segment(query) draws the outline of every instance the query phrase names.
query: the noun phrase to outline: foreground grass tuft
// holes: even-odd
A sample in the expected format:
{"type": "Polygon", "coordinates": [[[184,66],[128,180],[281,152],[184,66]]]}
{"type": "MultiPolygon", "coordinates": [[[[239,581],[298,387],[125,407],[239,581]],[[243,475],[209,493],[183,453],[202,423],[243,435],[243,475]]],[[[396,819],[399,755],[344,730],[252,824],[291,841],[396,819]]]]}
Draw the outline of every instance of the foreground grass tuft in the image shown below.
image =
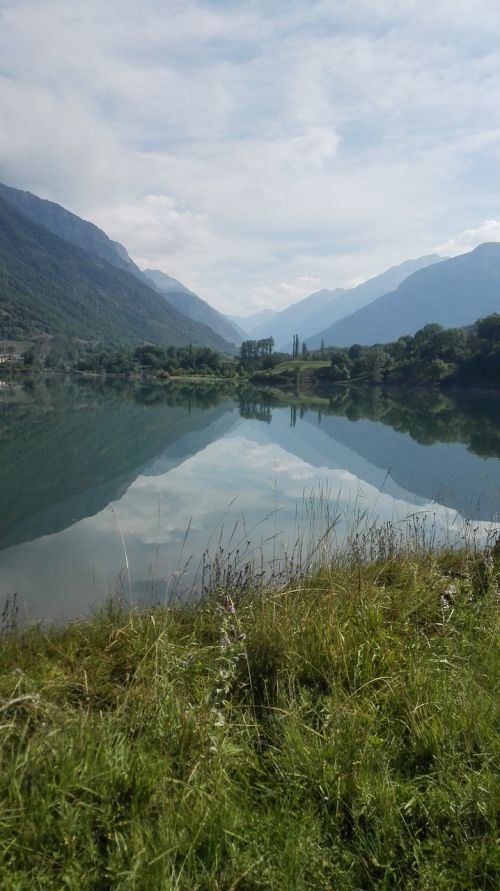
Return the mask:
{"type": "Polygon", "coordinates": [[[0,657],[0,887],[6,889],[240,889],[398,889],[426,891],[497,888],[500,874],[496,845],[497,774],[495,770],[498,718],[498,577],[492,556],[463,553],[394,558],[367,566],[336,567],[279,590],[244,593],[235,604],[224,592],[199,609],[126,611],[113,601],[90,621],[49,628],[5,629],[0,657]]]}

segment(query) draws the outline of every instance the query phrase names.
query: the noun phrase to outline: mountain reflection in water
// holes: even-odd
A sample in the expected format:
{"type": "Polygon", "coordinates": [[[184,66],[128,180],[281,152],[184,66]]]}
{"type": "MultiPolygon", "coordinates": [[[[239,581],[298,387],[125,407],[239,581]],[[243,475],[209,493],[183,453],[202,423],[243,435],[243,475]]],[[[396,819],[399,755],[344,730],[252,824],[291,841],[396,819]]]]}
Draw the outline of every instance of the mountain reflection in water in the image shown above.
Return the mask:
{"type": "Polygon", "coordinates": [[[121,382],[106,383],[53,378],[0,389],[0,596],[17,592],[31,613],[38,615],[72,615],[107,594],[124,566],[123,539],[126,545],[136,593],[179,570],[179,555],[188,525],[193,567],[198,564],[214,527],[238,521],[243,529],[255,528],[253,545],[260,548],[278,526],[283,537],[296,535],[296,505],[304,493],[327,486],[341,505],[360,501],[384,520],[421,506],[438,512],[444,525],[457,522],[456,514],[480,524],[495,520],[500,511],[500,399],[494,392],[397,392],[337,390],[321,401],[285,403],[255,389],[213,386],[155,387],[121,382]]]}

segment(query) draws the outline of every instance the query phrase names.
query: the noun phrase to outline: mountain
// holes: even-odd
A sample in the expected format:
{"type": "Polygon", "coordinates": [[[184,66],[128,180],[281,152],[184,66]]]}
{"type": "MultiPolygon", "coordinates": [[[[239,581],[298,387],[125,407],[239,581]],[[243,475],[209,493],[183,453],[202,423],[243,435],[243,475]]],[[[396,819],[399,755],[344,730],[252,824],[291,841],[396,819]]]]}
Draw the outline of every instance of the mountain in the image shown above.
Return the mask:
{"type": "Polygon", "coordinates": [[[13,188],[0,183],[0,196],[35,223],[42,226],[61,238],[77,247],[81,248],[93,256],[104,260],[116,267],[132,274],[150,288],[153,282],[156,289],[166,296],[168,301],[175,309],[194,321],[209,326],[221,337],[229,343],[239,343],[241,338],[235,328],[220,314],[176,279],[156,270],[141,271],[131,259],[123,245],[110,239],[103,231],[93,224],[80,218],[54,202],[42,199],[32,193],[13,188]]]}
{"type": "Polygon", "coordinates": [[[173,293],[194,295],[194,292],[189,289],[185,286],[177,279],[168,275],[162,271],[150,269],[146,269],[141,273],[145,276],[152,282],[158,290],[165,294],[169,294],[173,293]]]}
{"type": "MultiPolygon", "coordinates": [[[[278,350],[289,348],[293,339],[293,335],[300,332],[301,338],[307,328],[307,321],[310,315],[325,312],[330,303],[346,293],[344,289],[336,289],[332,291],[324,289],[312,294],[298,302],[275,314],[271,319],[267,320],[253,331],[253,337],[257,339],[272,336],[275,341],[275,345],[278,350]]],[[[316,327],[309,333],[315,333],[316,327]]]]}
{"type": "Polygon", "coordinates": [[[110,239],[103,231],[93,224],[80,218],[56,203],[43,199],[29,192],[13,188],[0,183],[0,198],[4,198],[11,205],[35,223],[47,229],[54,234],[94,256],[102,259],[123,270],[133,274],[144,281],[141,270],[135,265],[122,245],[110,239]]]}
{"type": "Polygon", "coordinates": [[[226,316],[236,326],[243,338],[251,338],[254,331],[264,323],[269,321],[276,315],[276,311],[269,309],[265,309],[247,316],[226,316]]]}
{"type": "Polygon", "coordinates": [[[403,281],[397,289],[385,294],[356,312],[342,319],[316,335],[308,344],[312,349],[318,347],[323,339],[325,345],[346,346],[356,343],[366,345],[389,342],[407,334],[412,334],[429,323],[437,323],[447,327],[457,327],[471,324],[478,318],[500,311],[500,243],[485,243],[469,253],[437,263],[414,273],[403,281]]]}
{"type": "Polygon", "coordinates": [[[235,317],[227,316],[228,320],[229,320],[236,330],[239,336],[241,341],[249,339],[249,332],[243,328],[235,321],[235,317]]]}
{"type": "Polygon", "coordinates": [[[397,287],[410,275],[416,271],[431,265],[441,262],[442,258],[435,254],[414,258],[397,265],[351,289],[338,288],[333,290],[324,289],[314,293],[277,314],[269,324],[262,325],[255,334],[261,337],[273,335],[278,349],[290,349],[293,335],[298,333],[301,340],[306,340],[308,348],[318,348],[321,343],[321,337],[312,341],[312,337],[335,322],[397,287]]]}
{"type": "Polygon", "coordinates": [[[158,270],[146,269],[144,274],[177,310],[193,320],[207,325],[228,343],[239,344],[242,338],[233,324],[222,314],[212,307],[205,301],[175,279],[158,270]]]}
{"type": "Polygon", "coordinates": [[[59,335],[91,341],[99,341],[114,345],[131,344],[145,341],[176,346],[192,343],[208,346],[226,353],[232,351],[231,347],[208,327],[192,321],[179,313],[156,291],[128,272],[72,244],[33,221],[0,196],[0,339],[13,339],[45,335],[59,335]]]}

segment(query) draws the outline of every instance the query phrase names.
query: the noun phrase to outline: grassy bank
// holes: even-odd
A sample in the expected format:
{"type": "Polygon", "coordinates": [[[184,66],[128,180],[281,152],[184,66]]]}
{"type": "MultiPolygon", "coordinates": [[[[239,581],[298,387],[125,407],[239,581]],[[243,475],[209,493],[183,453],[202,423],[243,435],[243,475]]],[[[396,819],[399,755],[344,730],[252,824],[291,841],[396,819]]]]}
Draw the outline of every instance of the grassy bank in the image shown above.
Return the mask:
{"type": "Polygon", "coordinates": [[[278,363],[273,367],[253,372],[251,376],[251,382],[255,384],[288,389],[303,389],[307,391],[330,384],[331,386],[330,362],[323,360],[311,360],[292,359],[278,363]]]}
{"type": "Polygon", "coordinates": [[[234,602],[223,592],[198,609],[125,611],[115,602],[92,619],[63,627],[16,629],[6,615],[0,660],[1,805],[0,820],[0,886],[4,889],[240,889],[416,889],[430,891],[498,888],[499,874],[495,851],[495,805],[498,801],[494,763],[498,668],[498,568],[492,555],[468,553],[394,557],[368,566],[347,563],[276,591],[246,592],[234,602]]]}

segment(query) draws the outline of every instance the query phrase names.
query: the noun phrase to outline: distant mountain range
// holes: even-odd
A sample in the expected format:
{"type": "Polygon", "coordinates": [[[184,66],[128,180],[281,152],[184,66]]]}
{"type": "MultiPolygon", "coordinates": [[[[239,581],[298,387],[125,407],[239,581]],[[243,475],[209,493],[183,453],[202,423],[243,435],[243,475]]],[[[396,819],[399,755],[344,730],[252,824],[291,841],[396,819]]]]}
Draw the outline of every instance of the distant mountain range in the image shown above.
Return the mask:
{"type": "Polygon", "coordinates": [[[58,205],[27,192],[0,184],[0,338],[17,340],[54,335],[113,346],[150,342],[165,345],[204,345],[233,356],[242,340],[274,337],[276,350],[290,351],[294,334],[312,350],[321,346],[384,343],[415,332],[430,322],[452,327],[470,324],[480,317],[500,310],[500,243],[484,244],[474,251],[448,260],[433,254],[406,261],[351,289],[320,290],[279,312],[264,310],[246,317],[226,317],[176,279],[159,270],[140,270],[122,245],[110,239],[102,230],[58,205]]]}
{"type": "Polygon", "coordinates": [[[447,327],[458,327],[471,324],[477,319],[500,310],[500,243],[487,243],[481,245],[471,252],[434,264],[415,272],[404,280],[396,289],[379,297],[357,311],[341,319],[309,340],[308,347],[318,349],[322,341],[327,345],[347,346],[357,343],[364,345],[389,342],[407,334],[413,334],[428,323],[437,323],[447,327]]]}
{"type": "Polygon", "coordinates": [[[432,254],[415,259],[411,259],[399,264],[351,289],[338,288],[334,290],[323,289],[312,294],[275,315],[253,331],[254,338],[274,336],[276,348],[291,351],[293,334],[299,334],[301,341],[306,341],[309,348],[316,346],[316,334],[326,329],[335,322],[395,288],[414,272],[441,262],[442,258],[438,255],[432,254]]]}
{"type": "Polygon", "coordinates": [[[207,325],[227,342],[239,345],[243,338],[235,326],[224,316],[177,280],[158,270],[146,269],[143,273],[177,310],[193,320],[207,325]]]}
{"type": "Polygon", "coordinates": [[[235,328],[219,313],[178,281],[162,273],[162,288],[135,265],[122,245],[111,240],[102,230],[56,204],[29,193],[0,184],[0,216],[4,239],[1,247],[3,284],[0,300],[0,336],[4,338],[46,334],[56,334],[117,344],[144,340],[178,346],[190,343],[208,346],[230,354],[241,340],[235,328]],[[116,277],[117,270],[127,276],[116,277]]]}
{"type": "Polygon", "coordinates": [[[270,321],[277,313],[274,309],[265,309],[256,313],[245,316],[226,316],[236,327],[243,339],[252,338],[255,331],[266,322],[270,321]]]}

